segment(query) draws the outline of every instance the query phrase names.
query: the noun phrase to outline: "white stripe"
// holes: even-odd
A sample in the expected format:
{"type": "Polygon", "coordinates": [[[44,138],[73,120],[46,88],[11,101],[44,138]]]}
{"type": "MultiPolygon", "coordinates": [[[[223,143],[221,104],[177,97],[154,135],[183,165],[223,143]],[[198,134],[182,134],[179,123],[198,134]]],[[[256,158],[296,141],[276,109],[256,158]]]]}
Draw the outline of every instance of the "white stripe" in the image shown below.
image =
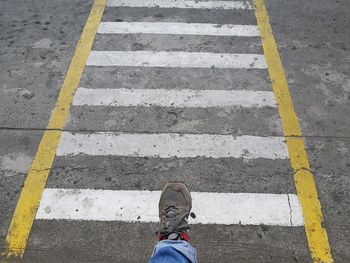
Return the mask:
{"type": "Polygon", "coordinates": [[[150,8],[154,7],[161,8],[185,8],[206,9],[252,9],[252,7],[248,1],[200,1],[178,0],[108,0],[107,5],[109,7],[146,7],[150,8]]]}
{"type": "MultiPolygon", "coordinates": [[[[68,220],[118,221],[135,222],[158,222],[158,203],[160,195],[160,191],[123,191],[80,189],[45,189],[36,215],[36,219],[57,220],[61,219],[68,220]]],[[[190,218],[190,223],[195,224],[223,224],[227,225],[231,224],[254,225],[303,226],[303,221],[300,206],[297,196],[293,194],[269,194],[247,193],[220,193],[192,192],[193,205],[192,210],[196,216],[195,220],[190,218]]]]}
{"type": "Polygon", "coordinates": [[[259,54],[241,54],[219,53],[193,52],[166,52],[144,51],[91,51],[87,61],[87,65],[92,66],[124,66],[147,67],[173,67],[188,68],[208,68],[212,67],[221,68],[266,68],[266,63],[263,55],[259,54]]]}
{"type": "Polygon", "coordinates": [[[233,91],[223,90],[192,90],[182,89],[178,90],[172,89],[88,89],[80,87],[77,91],[72,104],[76,106],[82,105],[95,106],[143,106],[148,107],[153,106],[187,108],[223,107],[228,106],[253,107],[276,107],[273,92],[269,91],[231,90],[233,91]]]}
{"type": "Polygon", "coordinates": [[[236,137],[229,135],[191,134],[137,134],[121,133],[101,132],[88,134],[86,133],[77,133],[63,132],[56,154],[62,156],[83,154],[104,156],[109,155],[144,157],[155,157],[164,158],[177,157],[181,158],[202,156],[215,158],[226,157],[253,159],[259,158],[278,159],[286,159],[288,156],[284,137],[262,137],[245,135],[236,137]]]}
{"type": "Polygon", "coordinates": [[[135,34],[139,33],[148,34],[167,34],[190,35],[197,35],[220,36],[245,36],[249,37],[254,36],[259,36],[259,32],[257,26],[251,25],[238,25],[228,24],[220,25],[216,24],[194,23],[182,23],[160,22],[101,22],[99,26],[98,33],[117,34],[135,34]]]}

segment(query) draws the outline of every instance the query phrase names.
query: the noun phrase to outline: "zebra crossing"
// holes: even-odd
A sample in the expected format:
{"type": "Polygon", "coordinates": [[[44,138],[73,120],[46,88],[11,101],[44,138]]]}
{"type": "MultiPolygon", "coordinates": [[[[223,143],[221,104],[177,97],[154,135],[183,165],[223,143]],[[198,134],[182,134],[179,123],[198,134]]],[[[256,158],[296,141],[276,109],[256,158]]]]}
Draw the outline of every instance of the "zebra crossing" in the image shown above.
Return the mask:
{"type": "Polygon", "coordinates": [[[145,34],[160,34],[197,35],[220,36],[259,36],[258,30],[256,26],[248,25],[234,25],[230,24],[224,25],[211,24],[193,23],[189,24],[185,23],[157,22],[101,22],[100,27],[99,25],[98,33],[103,34],[138,34],[136,33],[145,34]]]}
{"type": "Polygon", "coordinates": [[[199,52],[165,52],[143,51],[91,51],[90,55],[87,62],[87,66],[116,66],[139,67],[159,67],[192,68],[208,68],[212,67],[221,68],[266,68],[266,64],[262,55],[248,54],[222,54],[199,52]]]}
{"type": "MultiPolygon", "coordinates": [[[[112,221],[116,220],[130,222],[134,222],[135,218],[139,217],[138,221],[143,222],[159,222],[158,211],[155,205],[159,200],[160,191],[121,191],[99,190],[84,189],[79,191],[68,189],[47,189],[44,193],[45,198],[42,201],[42,207],[51,207],[52,212],[48,213],[44,210],[38,210],[37,219],[51,219],[112,221]],[[92,209],[82,205],[85,202],[94,202],[92,209]],[[122,207],[124,212],[115,213],[115,211],[120,211],[122,207]]],[[[303,225],[302,218],[298,211],[298,200],[296,195],[274,194],[224,193],[192,192],[193,204],[193,210],[198,212],[195,219],[192,219],[192,224],[223,224],[227,225],[240,223],[255,225],[265,224],[266,225],[299,226],[303,225]],[[222,207],[230,207],[225,214],[218,217],[215,211],[219,212],[222,207]],[[290,210],[295,212],[290,216],[290,210]]]]}
{"type": "Polygon", "coordinates": [[[127,1],[121,0],[111,0],[113,1],[108,1],[107,6],[112,7],[145,7],[152,8],[150,7],[163,8],[179,8],[212,9],[252,9],[251,5],[247,2],[233,1],[232,2],[226,1],[189,1],[185,0],[177,1],[169,1],[155,0],[144,2],[146,1],[138,0],[127,1]]]}
{"type": "Polygon", "coordinates": [[[276,107],[273,92],[266,91],[226,90],[193,90],[183,89],[179,90],[171,89],[125,89],[121,88],[117,89],[88,89],[81,87],[75,92],[77,93],[73,102],[73,106],[80,106],[84,105],[91,106],[138,106],[149,107],[153,106],[170,107],[177,107],[181,108],[185,107],[194,108],[221,107],[229,106],[250,107],[276,107]]]}
{"type": "MultiPolygon", "coordinates": [[[[288,153],[285,140],[282,135],[275,99],[267,77],[267,67],[263,53],[257,41],[259,34],[256,24],[242,24],[239,17],[236,24],[230,23],[189,21],[190,16],[182,18],[180,10],[186,10],[190,12],[215,10],[214,20],[223,12],[242,12],[254,17],[251,2],[227,1],[109,0],[92,50],[88,58],[83,76],[74,97],[70,117],[56,152],[56,159],[46,188],[43,193],[36,217],[39,225],[61,222],[68,225],[72,223],[118,222],[132,224],[147,224],[157,222],[157,202],[160,192],[159,183],[144,184],[147,180],[152,182],[152,175],[161,169],[172,172],[174,180],[184,180],[184,176],[191,176],[193,167],[197,167],[200,172],[206,173],[206,167],[199,164],[207,162],[227,169],[229,162],[238,163],[237,169],[243,170],[247,166],[253,166],[255,171],[262,170],[264,165],[271,165],[271,173],[286,173],[288,162],[288,153]],[[93,160],[111,168],[108,179],[102,170],[96,175],[107,181],[102,189],[90,179],[77,175],[74,170],[78,163],[91,172],[93,160]],[[145,177],[133,186],[124,182],[121,177],[131,178],[133,174],[117,168],[118,162],[134,168],[145,177]],[[233,36],[235,43],[230,50],[214,51],[206,49],[231,41],[233,36]],[[167,47],[162,40],[176,37],[183,42],[181,48],[167,47]],[[167,127],[159,125],[163,120],[160,113],[176,117],[167,127]],[[70,169],[72,177],[62,184],[56,179],[70,169]],[[123,8],[131,12],[130,22],[119,18],[123,8]],[[136,45],[136,50],[130,45],[148,41],[151,48],[153,39],[159,40],[150,51],[145,44],[136,45]],[[120,113],[135,117],[117,122],[114,116],[120,113]],[[164,14],[156,14],[150,19],[149,15],[141,16],[142,11],[159,12],[164,9],[164,14]],[[198,39],[203,42],[193,50],[188,40],[198,39]],[[246,54],[243,49],[260,51],[246,54]],[[179,176],[177,169],[182,169],[185,175],[179,176]],[[152,162],[149,170],[143,162],[152,162]],[[265,114],[269,119],[259,118],[260,114],[265,114]],[[266,127],[263,134],[259,134],[261,127],[266,127]],[[231,85],[222,86],[221,81],[225,81],[231,85]],[[217,120],[221,125],[209,125],[217,120]],[[250,123],[250,129],[244,129],[246,123],[250,123]],[[109,184],[113,179],[121,184],[109,184]],[[194,166],[186,166],[188,162],[194,162],[194,166]],[[172,12],[176,14],[172,17],[165,16],[172,12]],[[213,43],[205,45],[211,38],[213,43]],[[240,114],[242,118],[231,118],[240,114]],[[114,172],[114,178],[109,177],[114,172]]],[[[291,182],[277,182],[278,191],[270,193],[264,185],[270,176],[265,174],[264,182],[257,174],[254,191],[248,186],[235,184],[232,180],[225,190],[214,191],[194,172],[189,185],[193,192],[193,210],[196,216],[190,223],[209,226],[216,225],[248,227],[255,226],[267,226],[297,229],[304,224],[298,199],[291,182]]],[[[160,179],[158,173],[154,180],[160,179]]]]}

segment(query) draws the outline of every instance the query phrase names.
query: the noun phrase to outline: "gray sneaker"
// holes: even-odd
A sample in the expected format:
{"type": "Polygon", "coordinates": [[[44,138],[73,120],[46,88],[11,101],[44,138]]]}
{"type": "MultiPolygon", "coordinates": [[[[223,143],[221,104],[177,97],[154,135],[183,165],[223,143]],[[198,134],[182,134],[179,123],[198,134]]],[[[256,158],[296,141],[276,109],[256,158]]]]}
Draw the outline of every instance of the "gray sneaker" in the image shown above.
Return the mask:
{"type": "Polygon", "coordinates": [[[159,227],[159,232],[161,239],[184,239],[182,234],[188,237],[188,232],[189,228],[188,219],[189,215],[192,205],[192,201],[189,189],[183,182],[168,182],[164,187],[162,191],[159,203],[159,216],[160,220],[159,227]]]}

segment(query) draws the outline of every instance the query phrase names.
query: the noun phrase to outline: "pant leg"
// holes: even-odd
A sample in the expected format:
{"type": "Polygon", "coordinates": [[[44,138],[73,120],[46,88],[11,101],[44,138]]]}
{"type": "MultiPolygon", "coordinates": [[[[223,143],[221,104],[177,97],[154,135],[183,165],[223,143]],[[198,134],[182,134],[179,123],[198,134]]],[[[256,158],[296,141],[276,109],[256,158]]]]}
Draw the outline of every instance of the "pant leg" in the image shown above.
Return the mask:
{"type": "Polygon", "coordinates": [[[151,263],[197,263],[197,253],[195,249],[187,241],[179,240],[163,240],[158,243],[154,249],[151,260],[148,262],[151,263]]]}

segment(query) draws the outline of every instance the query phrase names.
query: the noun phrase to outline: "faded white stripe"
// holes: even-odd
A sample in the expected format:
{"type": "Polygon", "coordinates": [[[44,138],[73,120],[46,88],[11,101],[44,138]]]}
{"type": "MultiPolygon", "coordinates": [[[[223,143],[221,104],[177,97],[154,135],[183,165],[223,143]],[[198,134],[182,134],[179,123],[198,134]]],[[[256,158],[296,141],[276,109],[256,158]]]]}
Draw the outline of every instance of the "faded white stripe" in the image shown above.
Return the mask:
{"type": "MultiPolygon", "coordinates": [[[[123,191],[103,190],[81,189],[45,189],[35,219],[57,220],[61,219],[68,220],[116,221],[137,222],[158,222],[158,203],[160,196],[160,191],[123,191]]],[[[229,224],[256,225],[303,226],[303,221],[300,206],[297,196],[293,194],[269,194],[247,193],[222,193],[192,192],[193,205],[192,210],[196,216],[195,220],[190,218],[190,223],[195,224],[229,224]]]]}
{"type": "Polygon", "coordinates": [[[287,159],[288,155],[285,142],[283,137],[262,137],[245,135],[236,137],[229,135],[191,134],[142,134],[120,133],[103,132],[91,133],[79,133],[63,132],[56,154],[59,156],[76,155],[81,154],[106,156],[107,155],[166,158],[175,157],[195,157],[199,156],[216,158],[227,157],[253,159],[259,158],[278,159],[287,159]]]}
{"type": "Polygon", "coordinates": [[[247,1],[200,1],[178,0],[120,0],[108,0],[107,5],[109,7],[146,7],[150,8],[154,7],[161,8],[184,8],[205,9],[252,9],[251,4],[247,1]]]}
{"type": "Polygon", "coordinates": [[[95,106],[143,106],[148,107],[152,106],[188,108],[222,107],[228,106],[251,107],[276,107],[273,92],[269,91],[231,90],[233,91],[223,90],[192,90],[182,89],[178,90],[172,89],[88,89],[80,87],[76,93],[72,104],[76,106],[82,105],[95,106]]]}
{"type": "Polygon", "coordinates": [[[241,54],[219,53],[193,52],[166,52],[144,51],[91,51],[87,61],[87,65],[92,66],[124,66],[147,67],[168,67],[191,68],[209,68],[213,67],[220,68],[266,68],[266,63],[263,55],[259,54],[241,54]]]}
{"type": "Polygon", "coordinates": [[[245,36],[250,37],[255,36],[259,36],[259,32],[257,26],[251,25],[240,25],[226,24],[222,25],[216,24],[194,23],[182,23],[160,22],[101,22],[99,26],[98,33],[117,34],[135,34],[139,33],[146,34],[170,34],[193,35],[223,36],[245,36]]]}

